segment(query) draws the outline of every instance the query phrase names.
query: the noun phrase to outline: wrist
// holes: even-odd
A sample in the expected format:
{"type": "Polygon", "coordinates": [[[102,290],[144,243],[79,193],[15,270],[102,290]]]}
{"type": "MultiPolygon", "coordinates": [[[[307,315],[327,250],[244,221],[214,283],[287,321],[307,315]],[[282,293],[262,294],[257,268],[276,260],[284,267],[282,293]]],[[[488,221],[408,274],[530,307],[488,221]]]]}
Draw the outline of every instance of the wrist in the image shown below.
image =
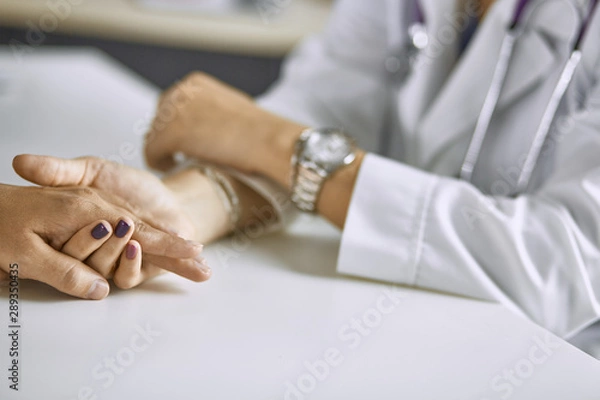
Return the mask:
{"type": "MultiPolygon", "coordinates": [[[[173,193],[190,221],[194,226],[193,240],[206,243],[227,235],[233,232],[231,224],[231,212],[225,204],[222,197],[218,193],[216,187],[219,183],[212,180],[203,174],[200,169],[192,167],[164,179],[164,183],[173,193]]],[[[270,203],[252,189],[223,171],[218,171],[227,181],[238,198],[240,210],[239,220],[233,230],[241,230],[250,225],[255,225],[259,223],[264,223],[264,214],[271,215],[275,214],[270,203]]]]}
{"type": "Polygon", "coordinates": [[[342,221],[336,213],[331,213],[327,206],[331,201],[322,199],[330,199],[331,188],[335,188],[334,192],[341,196],[333,203],[347,210],[346,200],[349,201],[354,182],[363,159],[364,153],[356,144],[355,140],[338,128],[319,128],[305,130],[298,139],[291,165],[293,172],[290,194],[291,200],[298,209],[307,212],[320,212],[337,223],[342,221]],[[347,198],[342,193],[350,188],[347,198]]]}
{"type": "Polygon", "coordinates": [[[350,205],[355,184],[366,153],[361,149],[357,149],[356,153],[356,157],[352,163],[341,168],[333,173],[328,180],[325,181],[317,202],[317,211],[339,228],[343,229],[350,205]]]}
{"type": "Polygon", "coordinates": [[[190,168],[167,177],[163,181],[166,186],[170,189],[193,227],[192,240],[203,242],[209,242],[230,233],[230,216],[225,206],[217,193],[213,183],[196,168],[190,168]]]}
{"type": "Polygon", "coordinates": [[[291,159],[293,155],[296,143],[301,134],[307,127],[282,118],[277,118],[265,132],[261,147],[262,151],[256,153],[257,155],[256,172],[273,180],[282,186],[289,190],[290,186],[289,178],[291,171],[291,159]]]}

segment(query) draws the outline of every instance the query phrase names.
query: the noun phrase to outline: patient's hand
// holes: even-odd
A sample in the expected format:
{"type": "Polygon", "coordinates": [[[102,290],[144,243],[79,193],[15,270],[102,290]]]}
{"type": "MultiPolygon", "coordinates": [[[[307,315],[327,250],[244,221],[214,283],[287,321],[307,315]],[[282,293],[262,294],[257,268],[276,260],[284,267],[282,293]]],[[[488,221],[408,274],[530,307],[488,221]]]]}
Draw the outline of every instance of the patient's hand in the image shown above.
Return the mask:
{"type": "MultiPolygon", "coordinates": [[[[91,266],[106,278],[112,278],[118,288],[125,289],[132,288],[149,279],[166,271],[152,265],[142,269],[141,245],[136,240],[130,240],[133,233],[131,228],[122,237],[123,225],[119,223],[116,228],[121,232],[116,232],[108,221],[100,220],[92,223],[79,230],[63,245],[61,252],[66,255],[91,266]]],[[[0,283],[9,281],[9,274],[0,269],[0,283]]]]}
{"type": "Polygon", "coordinates": [[[112,278],[118,288],[125,289],[132,288],[153,277],[166,272],[152,264],[142,267],[142,251],[140,243],[131,239],[134,231],[134,226],[132,221],[125,219],[114,227],[107,221],[96,221],[83,228],[69,239],[62,248],[61,252],[87,264],[106,278],[112,278]]]}
{"type": "Polygon", "coordinates": [[[112,278],[118,288],[126,289],[132,288],[149,279],[165,271],[153,265],[145,266],[142,270],[142,262],[141,245],[136,241],[131,239],[134,230],[132,225],[126,230],[124,224],[120,222],[113,228],[109,222],[101,220],[92,223],[83,228],[69,239],[62,248],[61,252],[80,261],[85,263],[107,278],[112,278]]]}
{"type": "MultiPolygon", "coordinates": [[[[85,256],[86,251],[67,244],[76,232],[95,221],[103,220],[113,227],[119,226],[123,237],[128,235],[144,246],[144,251],[148,254],[149,266],[165,268],[197,281],[206,280],[208,276],[200,263],[193,259],[199,256],[201,249],[197,246],[173,235],[159,231],[130,211],[104,198],[101,191],[88,188],[47,188],[0,185],[0,269],[6,273],[18,271],[20,278],[42,281],[65,293],[81,298],[98,299],[105,297],[109,290],[104,276],[75,258],[60,252],[62,250],[79,252],[79,257],[85,256]]],[[[98,257],[94,254],[87,261],[94,260],[94,264],[100,269],[110,266],[110,260],[117,252],[108,238],[104,249],[98,249],[98,257]]],[[[136,280],[127,280],[126,285],[135,284],[136,280]]],[[[101,234],[96,230],[96,237],[101,234]]]]}
{"type": "Polygon", "coordinates": [[[16,172],[25,179],[40,186],[61,187],[71,187],[75,186],[95,188],[125,201],[121,205],[142,219],[152,221],[156,228],[174,233],[186,239],[192,239],[195,235],[195,229],[188,216],[173,193],[165,186],[161,180],[149,172],[132,168],[95,157],[85,157],[74,159],[62,159],[48,156],[28,155],[21,155],[14,158],[13,165],[16,172]]]}
{"type": "MultiPolygon", "coordinates": [[[[212,239],[210,235],[200,235],[196,227],[201,224],[192,222],[197,216],[190,216],[189,207],[185,207],[184,202],[158,178],[151,173],[93,157],[87,157],[70,160],[46,156],[22,155],[14,158],[13,165],[16,172],[25,179],[42,186],[63,187],[79,186],[97,189],[105,195],[111,195],[108,201],[121,202],[121,206],[144,221],[151,221],[153,226],[166,232],[171,232],[189,240],[212,239]]],[[[135,281],[136,284],[159,273],[153,266],[160,267],[197,281],[207,280],[212,272],[202,257],[187,260],[170,258],[152,252],[145,246],[144,251],[141,278],[135,281]]],[[[101,258],[94,255],[86,263],[106,277],[111,276],[113,264],[97,261],[101,258]]],[[[210,222],[210,226],[216,225],[210,222]]]]}

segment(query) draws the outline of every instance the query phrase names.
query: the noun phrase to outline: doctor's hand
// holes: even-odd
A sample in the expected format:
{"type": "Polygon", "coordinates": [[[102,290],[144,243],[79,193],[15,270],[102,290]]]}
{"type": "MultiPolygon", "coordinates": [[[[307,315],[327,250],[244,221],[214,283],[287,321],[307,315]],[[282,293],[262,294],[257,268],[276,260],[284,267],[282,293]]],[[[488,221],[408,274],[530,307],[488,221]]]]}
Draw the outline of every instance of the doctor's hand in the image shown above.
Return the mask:
{"type": "MultiPolygon", "coordinates": [[[[103,198],[100,192],[87,188],[47,188],[0,185],[0,268],[6,273],[18,273],[19,278],[37,280],[48,284],[63,292],[77,297],[89,299],[101,299],[108,294],[109,288],[105,278],[99,273],[76,259],[60,252],[77,231],[96,221],[106,221],[107,226],[121,226],[137,217],[131,212],[103,198]]],[[[165,257],[186,258],[195,257],[199,252],[198,248],[172,235],[165,234],[143,223],[137,223],[132,235],[140,243],[144,243],[146,248],[165,257]]]]}
{"type": "MultiPolygon", "coordinates": [[[[306,127],[261,109],[249,96],[205,74],[193,73],[164,93],[159,103],[157,113],[146,139],[145,156],[150,167],[165,171],[175,166],[175,155],[180,152],[187,156],[270,178],[283,187],[289,189],[291,160],[297,140],[306,127]]],[[[359,149],[354,164],[337,172],[323,186],[316,211],[342,229],[344,225],[354,186],[365,152],[359,149]]]]}
{"type": "Polygon", "coordinates": [[[207,75],[200,73],[193,73],[164,93],[159,103],[155,119],[147,135],[145,151],[147,162],[151,167],[165,171],[175,166],[174,154],[183,153],[190,157],[234,168],[246,172],[263,174],[283,184],[289,175],[290,159],[296,140],[305,127],[268,112],[258,107],[251,97],[207,75]]]}

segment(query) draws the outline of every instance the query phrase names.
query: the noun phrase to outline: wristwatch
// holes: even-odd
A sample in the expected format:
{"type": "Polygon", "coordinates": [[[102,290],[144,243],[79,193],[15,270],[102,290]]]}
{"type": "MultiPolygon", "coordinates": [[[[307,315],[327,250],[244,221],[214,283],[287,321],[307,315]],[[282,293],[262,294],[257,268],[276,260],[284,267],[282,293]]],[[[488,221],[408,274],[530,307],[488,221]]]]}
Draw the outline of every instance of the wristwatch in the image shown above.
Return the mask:
{"type": "Polygon", "coordinates": [[[291,195],[291,200],[301,211],[314,212],[320,192],[325,181],[339,168],[349,165],[355,160],[357,148],[353,139],[339,129],[333,128],[323,128],[319,129],[308,129],[303,132],[296,143],[295,152],[292,158],[291,195]]]}

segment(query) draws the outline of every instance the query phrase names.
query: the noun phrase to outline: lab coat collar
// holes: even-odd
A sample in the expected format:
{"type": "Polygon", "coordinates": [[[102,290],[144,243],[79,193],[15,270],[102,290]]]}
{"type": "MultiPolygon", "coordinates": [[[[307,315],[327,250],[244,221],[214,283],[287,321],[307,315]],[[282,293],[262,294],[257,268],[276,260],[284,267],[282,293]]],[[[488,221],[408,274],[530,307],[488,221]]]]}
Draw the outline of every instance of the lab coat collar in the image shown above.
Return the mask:
{"type": "MultiPolygon", "coordinates": [[[[438,153],[452,142],[472,134],[490,84],[499,55],[501,45],[515,6],[515,0],[499,0],[491,10],[473,38],[472,42],[455,67],[441,91],[418,126],[418,142],[428,145],[417,146],[417,163],[424,168],[428,167],[438,153]]],[[[559,44],[566,44],[571,40],[579,20],[567,3],[558,1],[551,4],[546,0],[538,0],[530,4],[524,18],[527,20],[525,28],[517,42],[496,112],[500,111],[519,97],[537,87],[553,69],[561,67],[565,47],[559,44]],[[539,8],[536,7],[543,2],[547,3],[539,8]]],[[[436,2],[424,1],[424,6],[431,8],[425,12],[435,12],[436,2]]],[[[439,32],[442,27],[432,25],[432,32],[439,32]]]]}

